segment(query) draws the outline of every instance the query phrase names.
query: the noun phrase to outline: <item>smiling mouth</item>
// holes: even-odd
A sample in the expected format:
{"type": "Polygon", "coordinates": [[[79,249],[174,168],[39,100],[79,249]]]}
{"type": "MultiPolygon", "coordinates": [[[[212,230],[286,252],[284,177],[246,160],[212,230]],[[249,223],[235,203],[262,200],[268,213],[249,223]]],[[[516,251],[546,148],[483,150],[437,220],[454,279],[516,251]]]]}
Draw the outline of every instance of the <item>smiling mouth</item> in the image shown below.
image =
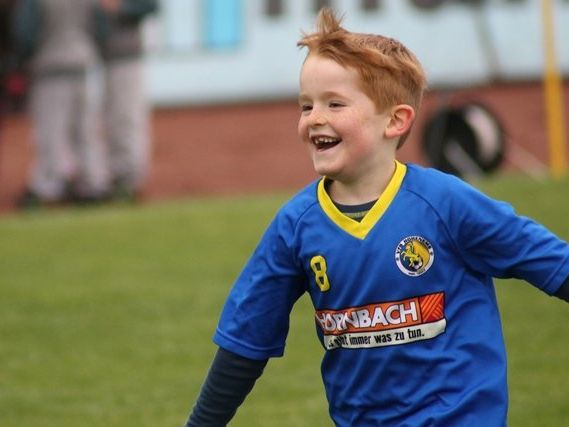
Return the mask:
{"type": "Polygon", "coordinates": [[[340,138],[336,138],[327,136],[315,136],[311,137],[311,141],[318,151],[324,151],[334,147],[339,144],[342,140],[340,138]]]}

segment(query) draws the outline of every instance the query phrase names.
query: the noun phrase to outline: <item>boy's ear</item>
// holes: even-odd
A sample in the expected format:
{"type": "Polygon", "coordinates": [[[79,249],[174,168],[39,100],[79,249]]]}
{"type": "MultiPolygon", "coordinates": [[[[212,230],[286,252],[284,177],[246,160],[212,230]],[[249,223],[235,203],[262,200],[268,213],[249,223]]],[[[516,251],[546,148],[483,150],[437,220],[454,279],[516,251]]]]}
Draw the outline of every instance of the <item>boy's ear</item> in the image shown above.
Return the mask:
{"type": "Polygon", "coordinates": [[[415,110],[409,105],[403,103],[392,108],[390,118],[385,129],[385,136],[388,138],[396,138],[408,132],[415,118],[415,110]]]}

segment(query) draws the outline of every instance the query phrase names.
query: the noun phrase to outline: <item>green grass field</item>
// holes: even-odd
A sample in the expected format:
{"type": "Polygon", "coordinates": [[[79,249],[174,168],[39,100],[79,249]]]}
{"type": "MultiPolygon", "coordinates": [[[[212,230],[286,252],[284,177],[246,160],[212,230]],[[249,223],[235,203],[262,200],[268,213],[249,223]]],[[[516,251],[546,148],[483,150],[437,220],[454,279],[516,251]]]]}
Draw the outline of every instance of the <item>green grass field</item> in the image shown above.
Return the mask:
{"type": "MultiPolygon", "coordinates": [[[[210,340],[229,287],[280,204],[289,196],[281,195],[172,202],[138,207],[113,207],[44,212],[0,218],[0,425],[4,427],[131,426],[182,426],[205,375],[215,348],[210,340]]],[[[569,425],[569,306],[518,281],[502,281],[497,284],[508,349],[511,399],[510,426],[540,427],[569,425]]],[[[322,350],[315,337],[310,301],[303,297],[293,312],[292,326],[285,358],[272,360],[231,426],[331,426],[318,370],[322,350]]],[[[565,239],[569,239],[569,180],[539,183],[523,177],[506,177],[477,184],[490,194],[513,203],[519,212],[538,219],[565,239]]]]}

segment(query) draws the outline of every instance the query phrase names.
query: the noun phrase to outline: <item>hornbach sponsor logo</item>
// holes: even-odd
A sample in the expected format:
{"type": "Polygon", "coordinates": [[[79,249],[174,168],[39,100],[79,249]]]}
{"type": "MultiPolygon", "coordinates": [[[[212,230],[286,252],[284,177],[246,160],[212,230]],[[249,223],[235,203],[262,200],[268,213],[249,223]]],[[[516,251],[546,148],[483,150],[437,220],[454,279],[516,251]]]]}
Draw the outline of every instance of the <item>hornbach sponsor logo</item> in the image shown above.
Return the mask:
{"type": "Polygon", "coordinates": [[[397,301],[378,303],[338,310],[320,310],[315,313],[316,320],[323,333],[325,349],[348,348],[368,348],[402,344],[435,338],[446,330],[446,321],[444,311],[444,293],[441,292],[397,301]]]}

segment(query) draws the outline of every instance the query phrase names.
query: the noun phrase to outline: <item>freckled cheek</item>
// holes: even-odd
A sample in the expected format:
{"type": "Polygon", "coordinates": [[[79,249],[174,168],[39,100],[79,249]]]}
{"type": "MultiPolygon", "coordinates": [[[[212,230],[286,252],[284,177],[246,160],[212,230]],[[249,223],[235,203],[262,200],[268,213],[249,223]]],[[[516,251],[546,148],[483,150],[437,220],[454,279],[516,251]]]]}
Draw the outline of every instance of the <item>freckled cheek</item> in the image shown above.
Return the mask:
{"type": "Polygon", "coordinates": [[[345,145],[345,149],[352,153],[351,155],[357,158],[367,157],[372,149],[377,145],[377,139],[372,132],[363,125],[360,121],[355,120],[343,127],[342,139],[348,143],[345,145]]]}
{"type": "Polygon", "coordinates": [[[363,127],[361,121],[354,119],[345,119],[343,120],[339,120],[335,122],[334,126],[336,130],[342,137],[342,139],[352,139],[357,138],[361,135],[363,127]]]}

